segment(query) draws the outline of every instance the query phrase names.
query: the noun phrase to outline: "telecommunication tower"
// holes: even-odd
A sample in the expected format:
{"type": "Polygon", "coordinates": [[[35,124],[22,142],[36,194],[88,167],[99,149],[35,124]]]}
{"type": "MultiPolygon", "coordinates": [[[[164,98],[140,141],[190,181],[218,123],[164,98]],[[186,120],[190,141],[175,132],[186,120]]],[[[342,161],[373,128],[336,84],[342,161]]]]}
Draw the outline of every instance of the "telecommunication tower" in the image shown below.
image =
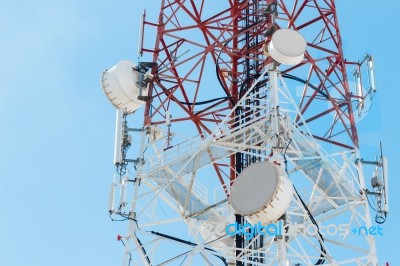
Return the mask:
{"type": "Polygon", "coordinates": [[[356,124],[368,111],[376,91],[373,58],[368,53],[359,61],[348,61],[344,57],[335,1],[305,0],[161,0],[158,21],[148,21],[144,12],[139,47],[140,60],[136,64],[124,60],[103,73],[101,81],[105,93],[117,110],[114,165],[118,168],[111,185],[109,210],[112,220],[126,220],[129,224],[128,231],[117,238],[125,245],[124,265],[277,265],[281,266],[318,265],[378,265],[374,236],[382,229],[371,222],[373,210],[377,224],[383,223],[388,213],[388,171],[387,160],[382,153],[373,161],[364,160],[361,155],[356,124]],[[364,177],[369,166],[374,168],[373,175],[364,177]]]}

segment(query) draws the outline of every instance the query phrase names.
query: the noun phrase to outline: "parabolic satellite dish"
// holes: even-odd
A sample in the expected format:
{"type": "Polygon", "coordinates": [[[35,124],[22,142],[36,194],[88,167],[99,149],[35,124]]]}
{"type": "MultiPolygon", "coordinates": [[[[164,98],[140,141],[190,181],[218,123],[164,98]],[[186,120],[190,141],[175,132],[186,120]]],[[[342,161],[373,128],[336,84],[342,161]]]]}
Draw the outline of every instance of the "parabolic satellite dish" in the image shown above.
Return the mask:
{"type": "MultiPolygon", "coordinates": [[[[116,109],[126,109],[125,112],[127,113],[131,113],[133,112],[145,104],[145,102],[138,99],[139,95],[139,87],[137,83],[139,79],[139,73],[135,69],[136,66],[131,62],[126,60],[120,62],[116,65],[110,69],[103,72],[101,81],[103,90],[108,98],[116,109]]],[[[142,93],[147,95],[147,91],[143,91],[142,93]]]]}
{"type": "Polygon", "coordinates": [[[246,168],[237,178],[232,187],[230,195],[230,204],[236,213],[245,216],[250,222],[255,223],[262,222],[264,223],[278,220],[286,211],[289,206],[292,199],[293,191],[293,187],[291,182],[284,173],[277,169],[281,166],[266,161],[253,164],[246,168]]]}
{"type": "Polygon", "coordinates": [[[289,65],[294,65],[298,64],[303,60],[304,56],[307,46],[307,44],[303,36],[298,32],[294,30],[288,29],[279,29],[273,34],[271,42],[269,43],[268,50],[269,53],[274,60],[282,64],[289,65]]]}

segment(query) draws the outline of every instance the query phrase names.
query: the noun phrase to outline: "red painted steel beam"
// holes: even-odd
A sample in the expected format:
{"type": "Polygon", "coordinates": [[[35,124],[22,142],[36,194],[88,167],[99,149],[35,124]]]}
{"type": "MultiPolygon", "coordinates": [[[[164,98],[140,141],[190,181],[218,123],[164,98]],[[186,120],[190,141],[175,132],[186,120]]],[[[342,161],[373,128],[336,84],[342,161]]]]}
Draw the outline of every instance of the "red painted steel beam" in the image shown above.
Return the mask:
{"type": "MultiPolygon", "coordinates": [[[[155,27],[157,31],[154,47],[142,47],[141,52],[152,55],[153,61],[160,66],[153,68],[152,73],[155,77],[150,94],[152,101],[146,104],[145,115],[145,125],[165,123],[165,113],[167,109],[180,110],[180,114],[174,117],[174,123],[185,123],[190,120],[200,134],[211,133],[217,124],[221,122],[240,96],[241,90],[247,88],[253,81],[245,80],[246,60],[259,64],[254,68],[263,68],[263,62],[268,59],[263,56],[262,46],[268,41],[263,34],[272,24],[261,13],[245,15],[245,8],[255,12],[256,3],[265,6],[273,0],[213,2],[216,0],[181,1],[162,0],[158,23],[144,21],[145,27],[155,27]],[[196,103],[227,96],[226,98],[207,104],[200,105],[196,103]],[[242,24],[245,19],[255,22],[245,29],[242,24]],[[220,82],[209,83],[210,75],[218,78],[220,82]],[[189,49],[190,53],[176,61],[176,57],[184,53],[189,49]],[[211,62],[219,67],[210,69],[211,62]]],[[[304,119],[308,123],[316,139],[340,148],[351,149],[358,146],[358,136],[353,111],[352,101],[356,96],[352,95],[349,87],[346,67],[348,63],[344,58],[339,25],[334,1],[286,0],[278,0],[277,28],[290,28],[298,30],[308,39],[308,49],[306,58],[301,64],[291,67],[281,66],[282,73],[296,76],[306,81],[303,85],[303,92],[297,101],[304,119]],[[324,135],[330,131],[328,138],[324,135]]],[[[235,162],[232,157],[229,168],[234,169],[235,162]]],[[[234,171],[230,171],[230,180],[235,177],[234,171]]],[[[223,174],[218,176],[223,181],[223,174]]],[[[221,167],[215,164],[216,169],[221,167]]]]}

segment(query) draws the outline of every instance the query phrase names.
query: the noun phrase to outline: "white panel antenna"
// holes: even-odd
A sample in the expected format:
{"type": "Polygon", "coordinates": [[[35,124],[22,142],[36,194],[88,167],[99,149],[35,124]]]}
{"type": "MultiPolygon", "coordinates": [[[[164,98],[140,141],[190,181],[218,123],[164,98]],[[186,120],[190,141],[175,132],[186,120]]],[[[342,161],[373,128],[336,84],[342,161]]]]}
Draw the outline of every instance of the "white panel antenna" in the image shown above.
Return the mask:
{"type": "Polygon", "coordinates": [[[375,208],[371,206],[377,213],[375,220],[377,223],[381,224],[385,222],[389,211],[389,177],[388,162],[387,158],[383,156],[382,145],[380,143],[380,151],[381,149],[380,157],[375,161],[366,161],[362,160],[363,164],[371,165],[375,165],[375,169],[373,175],[371,179],[371,184],[374,190],[370,191],[366,189],[367,196],[371,196],[375,197],[376,202],[376,206],[375,208]]]}
{"type": "Polygon", "coordinates": [[[384,186],[383,197],[383,212],[387,215],[389,211],[389,178],[388,165],[388,161],[386,157],[382,157],[383,181],[384,186]]]}
{"type": "Polygon", "coordinates": [[[368,55],[367,58],[368,69],[369,77],[369,82],[370,88],[374,93],[376,92],[375,75],[374,70],[374,66],[373,57],[370,55],[368,55]]]}
{"type": "Polygon", "coordinates": [[[111,214],[115,212],[114,205],[115,207],[115,195],[116,185],[113,180],[113,182],[110,186],[109,204],[109,208],[108,209],[110,213],[111,214]]]}
{"type": "Polygon", "coordinates": [[[116,113],[116,123],[115,138],[114,157],[114,165],[118,165],[123,163],[122,147],[123,143],[124,129],[124,110],[122,109],[118,109],[116,113]]]}
{"type": "Polygon", "coordinates": [[[355,109],[357,109],[359,118],[364,116],[370,109],[372,105],[372,101],[377,91],[376,86],[375,78],[373,57],[369,54],[365,54],[362,60],[358,62],[358,63],[353,72],[354,79],[356,88],[355,94],[357,97],[357,101],[358,103],[355,109]]]}

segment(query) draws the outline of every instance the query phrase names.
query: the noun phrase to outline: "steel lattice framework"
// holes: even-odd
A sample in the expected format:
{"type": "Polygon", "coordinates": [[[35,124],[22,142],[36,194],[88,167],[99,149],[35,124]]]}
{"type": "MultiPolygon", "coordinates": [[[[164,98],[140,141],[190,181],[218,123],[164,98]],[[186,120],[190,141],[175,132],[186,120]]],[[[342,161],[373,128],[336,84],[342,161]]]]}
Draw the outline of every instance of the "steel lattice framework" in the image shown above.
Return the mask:
{"type": "Polygon", "coordinates": [[[128,171],[127,177],[120,176],[123,192],[128,182],[133,184],[130,204],[123,196],[118,211],[131,221],[128,232],[123,238],[126,242],[125,265],[158,265],[321,265],[377,265],[374,238],[369,235],[356,239],[325,238],[320,234],[311,237],[299,233],[289,237],[263,237],[259,235],[248,241],[242,236],[233,237],[208,233],[219,226],[232,222],[244,223],[246,218],[234,214],[229,204],[230,189],[237,176],[250,164],[277,157],[285,162],[287,173],[292,180],[296,191],[292,203],[283,220],[287,224],[321,225],[326,223],[343,221],[348,226],[371,226],[369,210],[362,167],[360,159],[355,110],[359,110],[364,95],[355,93],[349,84],[347,67],[360,67],[360,62],[349,62],[344,58],[335,1],[309,0],[161,0],[161,8],[157,22],[150,22],[144,13],[140,46],[141,61],[151,64],[152,82],[146,100],[142,138],[138,160],[131,160],[135,168],[128,171]],[[276,64],[270,57],[266,48],[274,32],[282,27],[299,31],[308,42],[304,60],[299,65],[287,66],[276,64]],[[195,229],[188,240],[181,228],[195,229]],[[341,257],[341,250],[351,250],[355,254],[341,257]],[[179,246],[169,255],[169,244],[179,246]],[[164,226],[163,231],[153,229],[164,226]],[[168,226],[177,223],[175,227],[168,226]]]}
{"type": "MultiPolygon", "coordinates": [[[[200,133],[210,133],[213,126],[209,123],[219,123],[226,113],[225,111],[232,107],[251,84],[265,63],[263,47],[268,38],[264,35],[272,26],[271,16],[265,13],[265,9],[271,1],[227,1],[230,5],[209,17],[204,12],[213,8],[207,1],[162,1],[161,10],[158,23],[154,24],[145,21],[144,25],[157,27],[157,36],[155,49],[140,48],[142,53],[152,53],[158,66],[152,72],[157,76],[152,92],[153,100],[146,108],[146,124],[164,123],[166,106],[174,105],[183,110],[186,117],[174,118],[175,122],[189,120],[193,122],[200,133]],[[221,87],[215,87],[213,94],[222,98],[204,107],[198,108],[198,103],[212,98],[204,83],[205,68],[213,64],[221,87]]],[[[350,92],[346,71],[346,66],[353,63],[346,61],[343,55],[342,45],[335,5],[335,1],[277,1],[278,9],[276,27],[296,29],[308,39],[308,49],[305,60],[299,65],[281,70],[282,72],[304,84],[299,101],[299,106],[316,139],[350,149],[358,146],[358,139],[353,112],[353,100],[358,98],[350,92]]]]}

